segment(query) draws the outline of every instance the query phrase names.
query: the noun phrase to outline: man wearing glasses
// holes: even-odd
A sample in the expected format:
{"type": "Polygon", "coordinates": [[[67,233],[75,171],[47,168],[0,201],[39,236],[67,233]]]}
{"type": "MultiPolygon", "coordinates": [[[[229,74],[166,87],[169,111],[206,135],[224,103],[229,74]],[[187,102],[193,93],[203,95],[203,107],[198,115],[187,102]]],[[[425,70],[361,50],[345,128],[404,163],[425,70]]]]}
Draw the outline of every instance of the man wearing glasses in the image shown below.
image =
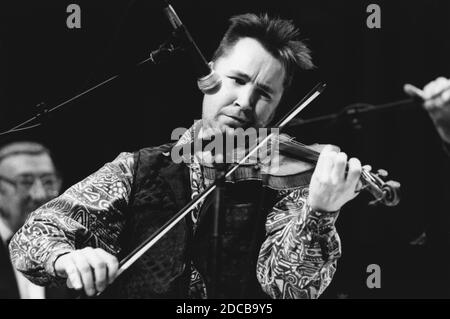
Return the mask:
{"type": "Polygon", "coordinates": [[[59,292],[47,290],[43,287],[37,286],[33,284],[11,266],[7,245],[12,236],[23,224],[29,213],[59,194],[61,186],[61,181],[56,169],[49,150],[42,145],[34,142],[14,142],[0,148],[0,299],[9,298],[36,299],[57,297],[59,292]]]}

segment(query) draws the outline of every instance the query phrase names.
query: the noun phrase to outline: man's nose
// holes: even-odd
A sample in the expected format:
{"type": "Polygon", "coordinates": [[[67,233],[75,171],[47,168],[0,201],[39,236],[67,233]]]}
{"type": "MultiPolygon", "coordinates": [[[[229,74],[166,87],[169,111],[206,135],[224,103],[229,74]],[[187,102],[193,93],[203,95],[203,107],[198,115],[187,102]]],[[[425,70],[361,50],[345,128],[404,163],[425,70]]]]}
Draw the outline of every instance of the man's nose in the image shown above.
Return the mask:
{"type": "Polygon", "coordinates": [[[35,201],[41,201],[47,198],[47,193],[40,179],[36,179],[35,182],[30,189],[29,192],[31,199],[35,201]]]}
{"type": "Polygon", "coordinates": [[[246,85],[242,87],[241,87],[238,93],[235,103],[237,105],[243,109],[243,111],[252,111],[254,106],[254,94],[253,89],[250,85],[246,85]]]}

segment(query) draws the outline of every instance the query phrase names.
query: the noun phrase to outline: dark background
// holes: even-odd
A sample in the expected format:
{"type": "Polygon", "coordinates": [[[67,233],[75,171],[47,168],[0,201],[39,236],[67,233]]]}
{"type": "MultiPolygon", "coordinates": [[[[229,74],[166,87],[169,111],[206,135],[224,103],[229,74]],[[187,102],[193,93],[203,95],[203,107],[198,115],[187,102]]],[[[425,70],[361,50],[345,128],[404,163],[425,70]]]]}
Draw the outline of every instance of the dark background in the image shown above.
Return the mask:
{"type": "MultiPolygon", "coordinates": [[[[188,127],[201,116],[201,93],[197,90],[192,66],[186,56],[178,55],[156,66],[147,64],[139,68],[132,68],[169,36],[170,26],[157,6],[146,1],[56,1],[43,0],[39,1],[10,1],[0,12],[0,131],[4,131],[34,114],[36,104],[44,102],[51,107],[116,73],[124,74],[121,78],[54,112],[40,128],[0,138],[2,143],[18,138],[38,139],[53,149],[68,186],[93,172],[120,153],[167,142],[173,129],[177,127],[188,127]],[[81,6],[81,29],[68,29],[66,25],[66,8],[71,2],[81,6]]],[[[402,201],[397,207],[367,206],[370,196],[363,194],[343,208],[337,224],[344,250],[334,279],[322,298],[449,298],[448,258],[449,259],[448,210],[443,201],[450,193],[445,193],[444,186],[449,174],[445,169],[446,160],[439,139],[426,113],[416,104],[359,116],[355,126],[353,117],[336,122],[326,122],[288,130],[301,142],[334,143],[366,164],[389,170],[390,177],[402,183],[402,201]],[[366,285],[368,264],[378,264],[381,268],[381,289],[369,289],[366,285]],[[426,230],[427,239],[424,245],[410,245],[426,230]]],[[[325,81],[329,86],[320,97],[301,114],[304,119],[336,112],[353,103],[380,104],[404,99],[403,83],[411,83],[420,87],[439,76],[449,76],[450,32],[450,2],[444,1],[282,1],[190,1],[172,0],[172,5],[193,36],[207,58],[211,56],[227,26],[227,20],[231,15],[248,12],[266,12],[294,20],[306,42],[311,46],[317,69],[299,74],[281,110],[287,110],[319,81],[325,81]],[[366,27],[367,7],[371,2],[381,5],[381,29],[370,29],[366,27]]]]}

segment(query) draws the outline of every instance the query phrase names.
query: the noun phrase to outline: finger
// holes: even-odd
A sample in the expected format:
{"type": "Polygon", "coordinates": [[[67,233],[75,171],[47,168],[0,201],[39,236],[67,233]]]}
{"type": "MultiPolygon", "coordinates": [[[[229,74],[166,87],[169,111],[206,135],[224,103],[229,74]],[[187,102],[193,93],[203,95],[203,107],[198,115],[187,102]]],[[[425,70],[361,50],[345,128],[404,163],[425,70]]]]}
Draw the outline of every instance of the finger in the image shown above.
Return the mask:
{"type": "Polygon", "coordinates": [[[66,282],[68,287],[71,288],[78,290],[82,290],[83,286],[81,277],[73,260],[71,258],[67,260],[67,264],[65,266],[65,271],[67,275],[67,280],[66,282]]]}
{"type": "Polygon", "coordinates": [[[347,183],[348,187],[355,189],[358,182],[360,178],[362,169],[361,164],[361,162],[356,158],[351,158],[348,163],[349,168],[347,176],[347,183]]]}
{"type": "Polygon", "coordinates": [[[90,249],[85,252],[86,258],[94,272],[94,277],[95,287],[97,292],[102,292],[106,287],[108,278],[107,277],[107,267],[106,263],[103,259],[102,256],[98,255],[94,249],[90,249]]]}
{"type": "Polygon", "coordinates": [[[359,180],[358,179],[357,184],[355,188],[355,192],[356,194],[360,193],[363,188],[363,185],[361,181],[359,180]]]}
{"type": "Polygon", "coordinates": [[[413,85],[409,84],[405,84],[403,88],[404,88],[404,92],[408,95],[412,97],[418,97],[423,100],[425,100],[425,95],[423,91],[413,85]]]}
{"type": "Polygon", "coordinates": [[[444,77],[439,77],[438,79],[437,77],[436,83],[437,91],[443,91],[441,90],[447,86],[448,86],[450,80],[444,77]]]}
{"type": "Polygon", "coordinates": [[[449,102],[450,98],[450,80],[445,80],[439,85],[439,89],[435,98],[435,103],[437,108],[441,108],[445,106],[449,102]]]}
{"type": "Polygon", "coordinates": [[[423,89],[425,99],[430,99],[432,97],[432,93],[434,90],[436,84],[436,80],[429,82],[423,89]]]}
{"type": "Polygon", "coordinates": [[[445,104],[445,102],[441,95],[438,95],[437,97],[433,99],[435,104],[436,109],[442,109],[442,108],[445,104]]]}
{"type": "Polygon", "coordinates": [[[93,276],[91,267],[88,262],[84,254],[84,252],[79,251],[75,253],[74,254],[73,259],[79,273],[80,273],[85,292],[88,296],[93,296],[96,292],[94,284],[94,278],[93,276]]]}
{"type": "Polygon", "coordinates": [[[424,108],[432,115],[438,113],[436,112],[440,112],[447,102],[442,98],[443,97],[439,95],[435,97],[427,100],[424,104],[424,108]]]}
{"type": "Polygon", "coordinates": [[[327,177],[330,173],[333,167],[334,163],[334,159],[337,154],[333,151],[334,147],[330,145],[326,145],[321,152],[318,159],[315,171],[318,175],[318,177],[322,179],[327,177]]]}
{"type": "Polygon", "coordinates": [[[372,169],[371,165],[365,165],[361,168],[367,172],[370,172],[372,169]]]}
{"type": "Polygon", "coordinates": [[[70,289],[76,289],[69,278],[67,278],[66,283],[67,287],[70,289]]]}
{"type": "Polygon", "coordinates": [[[449,89],[450,85],[450,81],[444,78],[439,78],[434,88],[433,97],[442,97],[442,95],[445,91],[449,89]]]}
{"type": "Polygon", "coordinates": [[[441,77],[438,78],[425,87],[424,91],[427,99],[431,99],[435,97],[440,94],[440,93],[446,85],[447,84],[447,80],[445,78],[441,77]]]}
{"type": "Polygon", "coordinates": [[[423,105],[426,110],[430,113],[434,113],[435,111],[439,110],[440,107],[438,107],[437,100],[435,97],[434,99],[430,99],[426,100],[424,104],[423,105]]]}
{"type": "Polygon", "coordinates": [[[113,255],[108,253],[102,249],[97,249],[96,252],[98,255],[102,257],[107,266],[107,270],[108,282],[110,285],[114,281],[117,275],[119,264],[118,259],[113,255]]]}
{"type": "Polygon", "coordinates": [[[347,162],[347,156],[345,153],[341,152],[335,156],[334,163],[331,175],[332,180],[333,184],[335,184],[342,183],[345,179],[346,170],[347,162]]]}
{"type": "Polygon", "coordinates": [[[449,101],[450,103],[450,84],[449,87],[447,87],[445,91],[442,93],[441,98],[442,98],[444,103],[449,105],[450,107],[449,101]]]}
{"type": "Polygon", "coordinates": [[[446,93],[450,90],[450,80],[443,77],[441,77],[430,83],[425,87],[426,91],[426,101],[424,104],[425,109],[430,112],[438,111],[447,104],[450,98],[450,93],[446,93]]]}
{"type": "Polygon", "coordinates": [[[341,151],[339,147],[335,145],[329,144],[325,146],[327,147],[327,148],[332,151],[336,153],[339,153],[341,151]]]}

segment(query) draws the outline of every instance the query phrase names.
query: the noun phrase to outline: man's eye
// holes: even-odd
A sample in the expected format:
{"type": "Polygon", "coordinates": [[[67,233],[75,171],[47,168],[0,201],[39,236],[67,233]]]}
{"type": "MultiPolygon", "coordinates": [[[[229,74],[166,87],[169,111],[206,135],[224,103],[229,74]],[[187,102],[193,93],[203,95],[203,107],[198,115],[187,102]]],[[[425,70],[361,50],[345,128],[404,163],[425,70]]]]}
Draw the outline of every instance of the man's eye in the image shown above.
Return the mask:
{"type": "Polygon", "coordinates": [[[245,85],[246,81],[245,83],[245,80],[237,77],[228,77],[231,79],[237,84],[240,85],[245,85]]]}
{"type": "Polygon", "coordinates": [[[34,183],[34,179],[18,179],[18,184],[19,184],[25,187],[31,187],[34,183]]]}
{"type": "Polygon", "coordinates": [[[270,100],[271,98],[270,93],[269,95],[266,91],[262,90],[259,90],[259,95],[263,97],[265,99],[270,100]]]}

